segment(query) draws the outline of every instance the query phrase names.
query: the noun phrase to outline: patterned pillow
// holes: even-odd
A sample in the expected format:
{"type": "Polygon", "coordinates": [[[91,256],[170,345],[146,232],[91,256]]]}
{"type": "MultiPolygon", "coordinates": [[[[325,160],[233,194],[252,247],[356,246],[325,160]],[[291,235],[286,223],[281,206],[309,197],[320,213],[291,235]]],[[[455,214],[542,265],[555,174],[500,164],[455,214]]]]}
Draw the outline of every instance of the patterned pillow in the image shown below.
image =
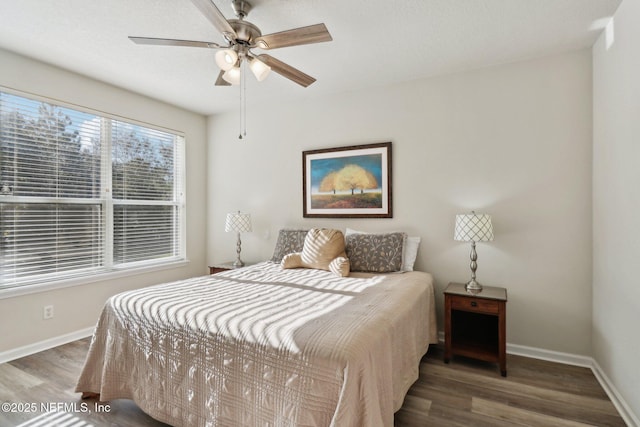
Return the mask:
{"type": "Polygon", "coordinates": [[[308,232],[308,229],[281,229],[279,232],[276,244],[271,261],[276,263],[280,263],[283,257],[289,253],[300,252],[302,251],[304,244],[305,238],[308,232]]]}
{"type": "Polygon", "coordinates": [[[396,232],[398,233],[378,234],[351,234],[346,236],[346,252],[350,262],[350,271],[382,273],[401,271],[403,264],[403,247],[406,237],[406,233],[396,232]]]}
{"type": "MultiPolygon", "coordinates": [[[[416,236],[416,237],[406,235],[403,251],[403,264],[402,271],[407,272],[414,271],[414,266],[417,256],[417,254],[421,240],[421,238],[416,236]]],[[[345,232],[345,236],[349,236],[351,234],[373,234],[369,232],[355,230],[350,228],[346,228],[345,232]]]]}

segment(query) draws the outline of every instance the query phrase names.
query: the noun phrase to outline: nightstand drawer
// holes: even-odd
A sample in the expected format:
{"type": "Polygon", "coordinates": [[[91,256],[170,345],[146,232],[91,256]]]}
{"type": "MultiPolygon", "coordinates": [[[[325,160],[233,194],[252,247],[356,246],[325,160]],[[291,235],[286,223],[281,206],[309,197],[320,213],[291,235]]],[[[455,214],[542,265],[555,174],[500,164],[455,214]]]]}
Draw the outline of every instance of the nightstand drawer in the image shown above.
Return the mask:
{"type": "Polygon", "coordinates": [[[495,314],[499,314],[499,301],[495,300],[490,300],[478,298],[462,297],[452,297],[451,304],[452,309],[466,311],[482,313],[495,314]]]}

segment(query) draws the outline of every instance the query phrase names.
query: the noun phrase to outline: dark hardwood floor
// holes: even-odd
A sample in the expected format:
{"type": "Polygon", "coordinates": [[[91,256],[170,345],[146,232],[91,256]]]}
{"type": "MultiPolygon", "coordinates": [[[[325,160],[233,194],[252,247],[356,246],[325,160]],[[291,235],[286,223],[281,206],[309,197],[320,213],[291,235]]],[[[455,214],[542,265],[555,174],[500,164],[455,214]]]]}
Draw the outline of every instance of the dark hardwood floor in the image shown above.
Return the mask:
{"type": "MultiPolygon", "coordinates": [[[[450,364],[443,364],[441,348],[433,346],[422,360],[419,379],[411,388],[400,411],[395,416],[395,426],[576,426],[625,426],[624,422],[589,369],[509,355],[506,378],[500,377],[496,365],[455,357],[450,364]]],[[[5,403],[0,412],[0,427],[39,427],[62,426],[75,427],[132,426],[166,426],[146,415],[130,400],[116,400],[102,404],[93,400],[81,401],[78,394],[73,391],[89,345],[87,338],[46,351],[0,365],[0,404],[5,403]]]]}
{"type": "Polygon", "coordinates": [[[420,369],[420,378],[411,388],[400,411],[395,414],[396,426],[593,426],[625,426],[624,422],[598,382],[590,369],[511,355],[507,356],[507,378],[501,377],[496,364],[487,363],[456,357],[448,364],[443,363],[441,347],[433,347],[423,359],[420,369]]]}

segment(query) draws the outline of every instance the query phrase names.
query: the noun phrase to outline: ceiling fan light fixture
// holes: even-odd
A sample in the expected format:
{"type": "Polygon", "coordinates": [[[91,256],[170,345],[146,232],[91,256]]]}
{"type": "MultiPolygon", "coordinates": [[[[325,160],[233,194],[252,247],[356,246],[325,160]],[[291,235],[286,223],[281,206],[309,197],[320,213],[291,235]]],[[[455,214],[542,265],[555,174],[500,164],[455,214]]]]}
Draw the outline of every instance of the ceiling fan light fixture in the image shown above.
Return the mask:
{"type": "Polygon", "coordinates": [[[258,59],[256,58],[251,59],[249,66],[252,72],[256,78],[259,82],[263,81],[269,74],[272,68],[266,64],[258,59]]]}
{"type": "Polygon", "coordinates": [[[239,85],[240,83],[241,71],[239,67],[233,67],[223,73],[222,77],[224,80],[233,85],[239,85]]]}
{"type": "Polygon", "coordinates": [[[226,49],[216,52],[215,59],[216,63],[221,70],[227,71],[233,68],[238,60],[238,56],[236,52],[232,49],[226,49]]]}

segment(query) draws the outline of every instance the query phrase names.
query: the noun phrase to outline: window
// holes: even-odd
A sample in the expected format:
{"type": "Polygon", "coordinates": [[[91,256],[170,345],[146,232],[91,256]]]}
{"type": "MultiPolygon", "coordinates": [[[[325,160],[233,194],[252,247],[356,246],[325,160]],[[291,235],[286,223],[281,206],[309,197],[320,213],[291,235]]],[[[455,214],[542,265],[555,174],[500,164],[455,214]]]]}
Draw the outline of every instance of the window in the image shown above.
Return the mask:
{"type": "Polygon", "coordinates": [[[118,270],[123,270],[184,259],[183,164],[184,138],[176,134],[9,93],[0,91],[0,289],[34,284],[118,270]]]}

